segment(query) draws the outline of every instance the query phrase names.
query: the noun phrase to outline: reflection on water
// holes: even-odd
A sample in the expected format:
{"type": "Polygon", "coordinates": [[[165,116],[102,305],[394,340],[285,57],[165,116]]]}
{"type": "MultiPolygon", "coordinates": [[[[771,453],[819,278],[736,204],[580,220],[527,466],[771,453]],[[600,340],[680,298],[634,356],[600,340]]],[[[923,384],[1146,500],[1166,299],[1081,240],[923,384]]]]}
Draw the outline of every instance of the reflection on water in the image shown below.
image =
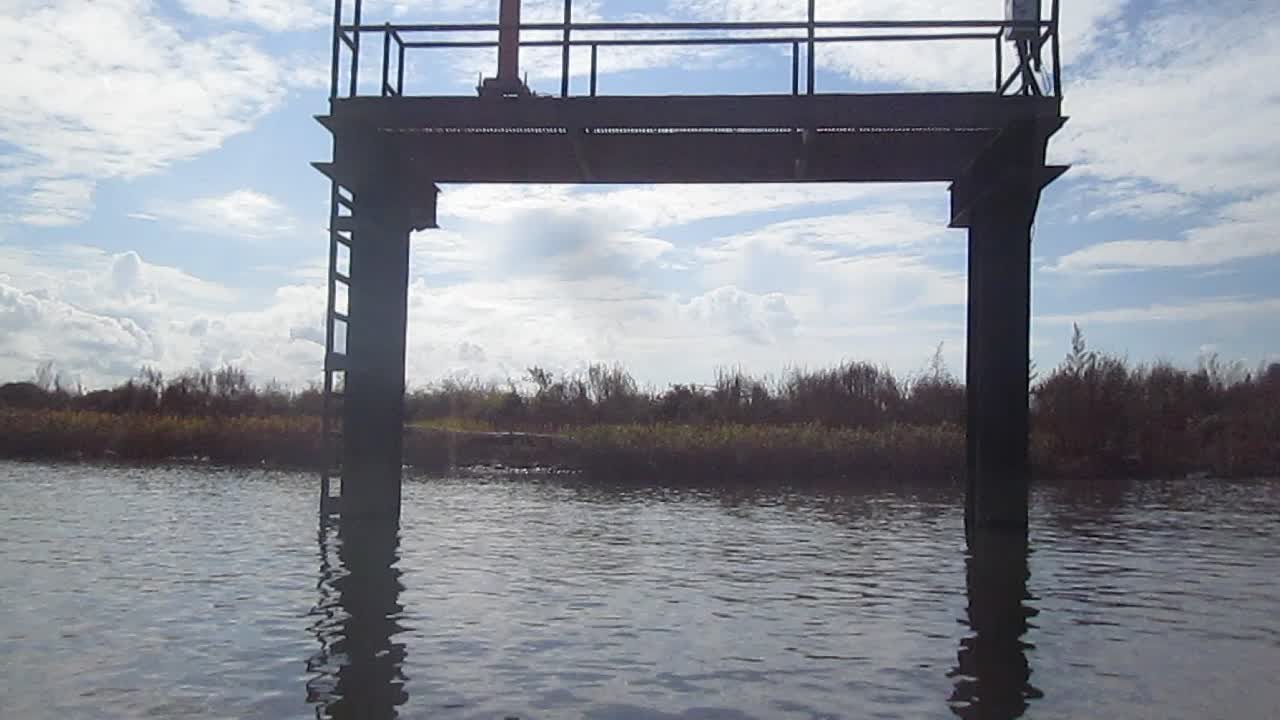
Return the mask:
{"type": "Polygon", "coordinates": [[[1032,548],[1006,540],[974,545],[966,561],[961,498],[955,489],[902,486],[831,493],[602,487],[582,481],[474,477],[407,482],[401,528],[316,528],[312,476],[237,470],[49,466],[0,462],[0,688],[4,718],[389,718],[669,720],[673,718],[1038,717],[1177,719],[1280,717],[1280,621],[1280,482],[1116,482],[1038,487],[1032,500],[1032,548]]]}
{"type": "Polygon", "coordinates": [[[398,529],[393,523],[332,523],[322,519],[319,530],[320,560],[319,601],[312,614],[316,617],[312,627],[322,649],[308,662],[308,670],[317,675],[307,683],[307,701],[316,705],[316,718],[368,718],[374,720],[396,717],[396,708],[406,702],[404,663],[406,655],[405,644],[393,638],[406,629],[399,623],[405,608],[398,602],[402,587],[398,562],[398,529]]]}
{"type": "MultiPolygon", "coordinates": [[[[392,639],[407,629],[398,622],[406,610],[398,601],[403,588],[397,568],[399,537],[397,525],[329,521],[322,519],[319,526],[320,571],[313,629],[322,649],[307,663],[314,676],[307,684],[307,700],[315,706],[316,718],[395,718],[397,708],[408,700],[403,669],[406,656],[405,644],[392,639]]],[[[948,700],[953,713],[963,718],[1008,719],[1022,717],[1032,700],[1044,695],[1031,685],[1027,650],[1033,647],[1023,641],[1030,618],[1038,612],[1026,603],[1032,599],[1027,592],[1029,547],[1025,537],[999,533],[978,533],[970,541],[965,564],[966,622],[972,633],[961,639],[956,666],[948,674],[955,684],[948,700]]],[[[650,718],[667,717],[632,706],[613,706],[603,717],[641,715],[650,718]]],[[[728,713],[723,717],[751,718],[748,714],[728,713]]]]}
{"type": "Polygon", "coordinates": [[[1028,701],[1043,695],[1030,684],[1031,670],[1026,652],[1033,647],[1024,642],[1029,619],[1038,613],[1028,605],[1029,549],[1025,538],[999,534],[986,534],[978,532],[971,540],[966,566],[967,623],[972,633],[961,640],[957,666],[952,672],[956,687],[950,698],[952,711],[963,718],[1018,718],[1028,709],[1028,701]]]}

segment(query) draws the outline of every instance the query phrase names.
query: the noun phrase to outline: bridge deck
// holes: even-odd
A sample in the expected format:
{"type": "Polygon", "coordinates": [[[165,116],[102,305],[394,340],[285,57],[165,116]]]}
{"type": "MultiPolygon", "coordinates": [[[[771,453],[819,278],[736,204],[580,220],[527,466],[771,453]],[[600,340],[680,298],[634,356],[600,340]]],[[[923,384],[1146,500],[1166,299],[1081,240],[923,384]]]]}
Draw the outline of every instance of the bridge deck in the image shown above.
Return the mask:
{"type": "Polygon", "coordinates": [[[598,183],[891,182],[954,180],[962,174],[1002,129],[1031,119],[1046,137],[1061,125],[1059,98],[998,96],[988,93],[895,93],[882,94],[554,97],[494,98],[472,97],[357,97],[332,100],[330,114],[318,118],[335,136],[334,162],[319,167],[342,184],[358,189],[360,177],[386,173],[389,160],[405,182],[483,183],[494,182],[598,183]]]}

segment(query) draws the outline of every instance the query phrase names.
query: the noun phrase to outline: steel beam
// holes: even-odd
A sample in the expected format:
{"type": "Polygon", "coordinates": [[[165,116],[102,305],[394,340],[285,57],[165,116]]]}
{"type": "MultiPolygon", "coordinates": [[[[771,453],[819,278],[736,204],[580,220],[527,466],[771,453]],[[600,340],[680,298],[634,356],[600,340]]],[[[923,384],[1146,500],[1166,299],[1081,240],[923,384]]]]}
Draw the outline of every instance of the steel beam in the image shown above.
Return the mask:
{"type": "MultiPolygon", "coordinates": [[[[464,183],[508,182],[567,183],[655,183],[869,182],[946,181],[954,179],[990,141],[996,132],[810,132],[802,145],[796,131],[757,133],[663,133],[642,135],[627,133],[592,134],[581,129],[541,134],[409,133],[376,133],[376,138],[399,157],[422,160],[422,169],[407,168],[415,182],[464,183]],[[807,159],[803,175],[796,175],[796,162],[803,154],[807,159]]],[[[357,184],[366,161],[354,145],[350,151],[340,151],[335,164],[317,166],[346,185],[357,184]]]]}
{"type": "Polygon", "coordinates": [[[899,131],[913,129],[999,129],[1029,117],[1059,119],[1062,101],[1052,97],[1002,97],[989,93],[886,93],[880,94],[765,95],[554,97],[358,97],[335,100],[326,127],[379,130],[551,128],[650,128],[673,129],[700,128],[855,128],[899,131]]]}

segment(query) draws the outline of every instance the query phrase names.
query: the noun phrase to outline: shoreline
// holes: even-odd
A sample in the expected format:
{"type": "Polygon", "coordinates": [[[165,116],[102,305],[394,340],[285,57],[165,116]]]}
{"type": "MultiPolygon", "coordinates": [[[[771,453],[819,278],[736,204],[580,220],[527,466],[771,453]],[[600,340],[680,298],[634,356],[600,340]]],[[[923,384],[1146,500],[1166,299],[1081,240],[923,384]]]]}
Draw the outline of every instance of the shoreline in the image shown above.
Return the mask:
{"type": "MultiPolygon", "coordinates": [[[[960,483],[964,473],[964,428],[953,424],[915,425],[896,424],[872,429],[835,428],[812,424],[633,424],[571,426],[552,433],[406,425],[403,465],[430,474],[470,469],[503,472],[572,473],[600,480],[655,484],[816,485],[884,483],[904,480],[942,485],[960,483]]],[[[321,451],[319,418],[304,416],[234,417],[190,417],[115,414],[89,411],[0,409],[0,459],[140,463],[172,463],[319,472],[321,451]]],[[[1280,469],[1235,463],[1220,453],[1202,452],[1189,462],[1152,461],[1130,456],[1123,462],[1103,462],[1096,456],[1055,456],[1053,439],[1037,432],[1032,439],[1032,473],[1037,479],[1172,478],[1205,475],[1221,478],[1277,477],[1280,469]]]]}

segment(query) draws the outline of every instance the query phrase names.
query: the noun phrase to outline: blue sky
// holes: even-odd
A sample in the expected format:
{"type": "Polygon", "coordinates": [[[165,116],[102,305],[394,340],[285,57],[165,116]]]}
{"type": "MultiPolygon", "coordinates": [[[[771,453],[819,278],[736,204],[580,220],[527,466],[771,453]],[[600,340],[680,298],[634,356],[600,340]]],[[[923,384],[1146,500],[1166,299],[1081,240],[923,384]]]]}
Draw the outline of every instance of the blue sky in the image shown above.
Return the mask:
{"type": "MultiPolygon", "coordinates": [[[[299,0],[4,1],[0,36],[5,82],[0,101],[0,379],[25,379],[43,359],[90,387],[118,381],[145,363],[169,372],[230,362],[247,366],[257,379],[303,384],[320,376],[327,183],[307,163],[329,157],[331,139],[311,117],[326,111],[330,3],[299,0]]],[[[440,204],[442,230],[418,233],[413,242],[409,361],[411,385],[460,374],[489,378],[517,377],[532,363],[570,371],[592,361],[622,362],[644,382],[709,381],[719,366],[737,365],[758,373],[865,358],[907,374],[923,369],[938,342],[954,372],[963,371],[965,232],[948,229],[945,185],[680,186],[446,186],[440,204]]],[[[1034,235],[1033,353],[1040,368],[1057,364],[1078,321],[1094,347],[1144,361],[1160,358],[1190,367],[1210,351],[1251,366],[1280,359],[1280,233],[1280,96],[1272,73],[1280,64],[1280,3],[1213,4],[1166,0],[1063,0],[1068,124],[1050,146],[1051,160],[1074,168],[1045,192],[1034,235]]],[[[603,93],[787,92],[791,60],[778,50],[601,52],[603,93]]],[[[990,46],[825,46],[817,57],[819,91],[984,90],[991,71],[990,46]]],[[[803,0],[576,1],[578,19],[802,19],[803,0]]],[[[821,19],[998,19],[1004,5],[997,0],[818,0],[821,19]]],[[[424,52],[408,64],[409,92],[464,94],[496,64],[490,52],[434,56],[424,52]]],[[[497,0],[367,0],[365,22],[494,20],[497,0]]],[[[558,56],[525,54],[534,89],[557,89],[558,56]]],[[[556,18],[559,3],[526,1],[525,19],[556,18]]]]}

